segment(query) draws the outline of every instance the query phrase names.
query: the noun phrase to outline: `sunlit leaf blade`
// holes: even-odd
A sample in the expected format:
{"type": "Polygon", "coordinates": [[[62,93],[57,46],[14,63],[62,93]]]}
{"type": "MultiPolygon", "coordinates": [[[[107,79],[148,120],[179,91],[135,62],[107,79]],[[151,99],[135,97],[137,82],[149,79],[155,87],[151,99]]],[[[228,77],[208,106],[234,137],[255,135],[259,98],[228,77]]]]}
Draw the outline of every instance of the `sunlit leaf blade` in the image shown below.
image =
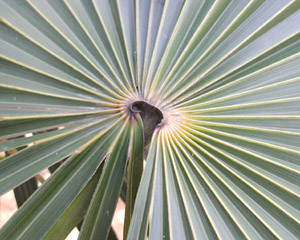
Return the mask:
{"type": "Polygon", "coordinates": [[[188,216],[189,220],[188,222],[193,233],[194,237],[200,236],[204,239],[216,239],[217,237],[211,223],[208,218],[202,205],[197,196],[194,192],[193,181],[189,181],[195,177],[193,173],[188,168],[185,164],[184,158],[178,146],[174,145],[174,143],[171,138],[171,144],[174,150],[169,150],[174,160],[173,162],[175,171],[176,173],[180,191],[182,192],[182,198],[185,203],[187,216],[188,216]]]}
{"type": "Polygon", "coordinates": [[[137,0],[135,4],[136,4],[136,70],[137,68],[136,76],[139,89],[139,93],[142,89],[143,80],[142,82],[143,75],[144,63],[145,57],[145,53],[147,34],[149,20],[150,4],[153,2],[146,0],[137,0]]]}
{"type": "MultiPolygon", "coordinates": [[[[175,26],[178,17],[182,8],[184,0],[175,0],[173,1],[152,1],[153,5],[158,5],[157,7],[158,9],[163,7],[162,15],[161,16],[160,22],[154,19],[154,23],[159,24],[158,26],[154,25],[154,31],[157,31],[157,36],[153,39],[154,36],[151,34],[149,39],[151,44],[150,46],[153,46],[153,50],[148,49],[151,51],[151,57],[149,63],[148,71],[146,76],[145,85],[145,91],[147,95],[150,89],[150,84],[159,65],[168,43],[172,33],[172,31],[175,26]]],[[[148,16],[151,17],[153,16],[148,16]]]]}
{"type": "Polygon", "coordinates": [[[143,64],[143,75],[142,88],[144,91],[146,83],[145,79],[147,78],[147,76],[149,69],[150,62],[152,58],[153,51],[155,44],[161,20],[164,7],[164,2],[156,1],[151,1],[151,3],[149,7],[148,24],[147,34],[147,38],[144,43],[145,45],[146,43],[145,50],[145,54],[143,64]]]}
{"type": "Polygon", "coordinates": [[[173,160],[173,156],[171,154],[170,150],[166,144],[169,141],[168,136],[164,136],[165,138],[163,142],[163,149],[164,163],[166,183],[166,188],[168,193],[167,196],[167,205],[170,207],[168,212],[170,221],[169,220],[170,228],[170,238],[174,239],[178,237],[184,239],[184,238],[189,239],[193,238],[192,230],[189,222],[187,213],[182,200],[183,196],[181,194],[174,174],[175,174],[172,164],[173,160]]]}
{"type": "Polygon", "coordinates": [[[71,154],[80,147],[85,144],[94,137],[106,127],[114,121],[110,120],[105,124],[97,124],[77,132],[69,134],[60,138],[40,143],[25,149],[5,159],[0,162],[1,171],[0,180],[0,192],[4,193],[10,189],[18,185],[49,166],[54,164],[60,160],[71,154]]]}
{"type": "Polygon", "coordinates": [[[1,230],[0,237],[12,239],[64,238],[86,213],[81,239],[116,239],[114,232],[110,231],[113,214],[122,188],[121,199],[127,199],[125,226],[125,236],[130,239],[299,239],[300,233],[300,1],[294,0],[202,0],[94,0],[90,1],[78,0],[53,1],[49,0],[2,0],[0,4],[0,152],[20,147],[24,149],[0,161],[0,190],[1,194],[23,183],[43,170],[67,158],[54,174],[23,206],[1,230]],[[104,167],[102,176],[96,180],[95,173],[102,162],[104,167]],[[134,119],[142,117],[143,127],[134,119]],[[124,180],[127,171],[130,175],[126,185],[124,180]],[[128,168],[127,157],[131,158],[128,168]]]}
{"type": "Polygon", "coordinates": [[[170,238],[170,230],[169,228],[170,224],[168,220],[168,215],[170,210],[167,204],[167,195],[166,180],[164,177],[164,172],[165,168],[164,163],[164,159],[162,143],[164,140],[162,135],[158,145],[157,149],[156,154],[156,162],[154,175],[155,177],[153,181],[153,187],[152,204],[153,204],[150,215],[151,217],[150,223],[149,238],[154,239],[170,238]]]}
{"type": "Polygon", "coordinates": [[[123,126],[112,147],[112,151],[105,161],[104,169],[91,201],[87,214],[83,223],[79,238],[82,239],[106,239],[109,231],[113,215],[120,192],[125,172],[128,155],[128,149],[130,138],[130,127],[127,120],[123,126]]]}
{"type": "Polygon", "coordinates": [[[133,89],[133,80],[130,76],[128,66],[127,68],[128,63],[125,56],[126,52],[124,45],[124,40],[122,34],[120,19],[120,15],[118,14],[117,3],[116,1],[109,1],[105,0],[100,2],[98,1],[92,1],[96,10],[101,23],[102,24],[114,54],[115,55],[123,75],[126,87],[133,89]]]}
{"type": "MultiPolygon", "coordinates": [[[[212,179],[207,174],[207,170],[204,160],[206,159],[201,157],[194,151],[190,151],[185,149],[184,145],[188,146],[185,142],[181,140],[182,143],[177,142],[177,145],[180,150],[190,161],[183,161],[185,168],[191,175],[191,184],[199,190],[199,186],[202,186],[200,191],[197,194],[201,204],[218,238],[225,239],[235,238],[237,236],[242,239],[245,238],[245,234],[249,236],[248,234],[254,234],[253,236],[260,238],[261,237],[256,234],[260,234],[269,238],[273,238],[275,237],[266,229],[267,228],[254,218],[255,222],[250,222],[252,215],[248,212],[245,218],[241,211],[239,214],[239,221],[229,215],[227,211],[227,207],[224,207],[227,202],[224,198],[220,200],[220,195],[216,194],[216,190],[218,185],[212,185],[213,183],[212,179]],[[259,232],[253,231],[251,224],[257,228],[260,228],[259,232]],[[247,229],[240,228],[242,222],[247,229]],[[223,229],[219,228],[220,225],[222,225],[223,229]]],[[[206,227],[206,233],[205,235],[209,234],[212,230],[206,227]]]]}
{"type": "Polygon", "coordinates": [[[52,130],[57,129],[62,126],[63,127],[67,127],[72,126],[77,124],[78,126],[88,124],[89,122],[98,121],[107,117],[107,114],[97,113],[99,114],[78,114],[74,116],[46,117],[48,118],[42,119],[39,117],[34,117],[30,119],[25,120],[21,119],[11,120],[6,120],[0,121],[0,125],[1,129],[0,135],[1,139],[16,137],[25,134],[29,132],[34,134],[38,134],[44,131],[47,132],[52,130]]]}
{"type": "Polygon", "coordinates": [[[124,46],[126,50],[127,59],[128,63],[133,86],[137,86],[137,82],[135,81],[136,75],[135,77],[136,66],[135,68],[136,51],[135,47],[136,49],[135,22],[135,10],[134,5],[135,7],[135,2],[132,0],[117,0],[117,7],[120,18],[120,20],[123,36],[124,42],[124,46]]]}
{"type": "Polygon", "coordinates": [[[113,131],[102,134],[102,136],[91,144],[80,153],[75,155],[67,160],[62,167],[57,170],[51,177],[23,206],[10,220],[10,222],[5,225],[1,231],[0,236],[4,239],[8,238],[13,239],[23,238],[30,239],[42,238],[51,228],[92,177],[107,153],[107,149],[113,141],[118,132],[116,127],[113,131]]]}
{"type": "MultiPolygon", "coordinates": [[[[70,133],[75,131],[79,129],[82,129],[91,124],[92,123],[85,123],[85,125],[77,124],[74,125],[69,127],[65,127],[62,129],[58,129],[56,128],[48,130],[50,132],[45,131],[45,132],[35,134],[35,135],[24,138],[13,138],[6,141],[1,142],[0,145],[0,151],[6,151],[10,149],[14,149],[14,148],[32,143],[37,143],[41,141],[49,140],[52,138],[57,138],[62,136],[66,133],[70,133]]],[[[84,124],[83,122],[80,123],[84,124]]]]}
{"type": "Polygon", "coordinates": [[[2,50],[1,53],[4,59],[7,59],[34,71],[36,71],[50,77],[78,87],[99,96],[103,99],[108,99],[112,100],[113,99],[102,91],[100,86],[92,80],[79,72],[78,72],[54,56],[49,54],[48,52],[36,45],[19,33],[10,28],[6,24],[2,23],[0,24],[1,38],[1,46],[2,50]],[[29,53],[23,50],[27,48],[32,49],[29,53]]]}
{"type": "Polygon", "coordinates": [[[151,143],[146,162],[145,170],[144,170],[140,184],[139,190],[137,194],[135,205],[127,238],[130,239],[145,239],[147,232],[147,227],[149,212],[151,201],[151,197],[153,193],[153,184],[155,164],[156,164],[158,143],[157,140],[157,132],[154,132],[153,139],[151,143]]]}
{"type": "Polygon", "coordinates": [[[184,4],[178,20],[177,25],[166,48],[166,53],[164,54],[158,69],[152,82],[152,86],[157,86],[158,82],[162,82],[162,80],[170,69],[172,69],[173,65],[177,59],[182,53],[190,39],[193,35],[199,26],[199,25],[205,16],[210,7],[215,1],[199,1],[195,0],[193,1],[189,1],[185,4],[184,4]],[[186,34],[182,34],[183,28],[185,32],[186,30],[186,34]]]}

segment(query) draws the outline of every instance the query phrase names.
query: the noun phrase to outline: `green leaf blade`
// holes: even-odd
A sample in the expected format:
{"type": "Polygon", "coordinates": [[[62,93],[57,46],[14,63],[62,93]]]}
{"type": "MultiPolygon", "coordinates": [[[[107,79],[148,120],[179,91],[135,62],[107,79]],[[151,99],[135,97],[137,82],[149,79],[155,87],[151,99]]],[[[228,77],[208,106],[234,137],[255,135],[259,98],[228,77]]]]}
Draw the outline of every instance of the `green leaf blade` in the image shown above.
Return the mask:
{"type": "Polygon", "coordinates": [[[103,239],[107,238],[109,231],[113,214],[115,209],[120,192],[124,176],[127,159],[128,149],[130,137],[130,126],[127,120],[121,129],[113,146],[112,151],[110,155],[106,161],[103,172],[94,194],[82,227],[79,238],[82,239],[103,239]]]}

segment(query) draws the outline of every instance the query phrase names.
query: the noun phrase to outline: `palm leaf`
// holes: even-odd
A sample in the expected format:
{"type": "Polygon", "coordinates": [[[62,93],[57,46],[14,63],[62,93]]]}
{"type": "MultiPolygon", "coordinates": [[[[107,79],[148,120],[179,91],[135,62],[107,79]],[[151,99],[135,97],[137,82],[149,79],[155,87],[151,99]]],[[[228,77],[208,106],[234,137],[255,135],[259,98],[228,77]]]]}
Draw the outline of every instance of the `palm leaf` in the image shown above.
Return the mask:
{"type": "Polygon", "coordinates": [[[19,239],[64,238],[85,217],[80,233],[80,239],[101,239],[112,237],[111,220],[122,188],[127,186],[125,229],[127,239],[295,239],[300,237],[300,55],[300,1],[290,0],[226,0],[222,1],[176,0],[102,0],[29,1],[2,0],[0,7],[0,152],[28,146],[0,161],[0,190],[2,194],[24,183],[42,171],[65,159],[62,165],[22,206],[0,231],[0,239],[19,239]],[[28,133],[33,133],[32,137],[24,137],[28,133]],[[128,185],[122,182],[128,178],[128,185]]]}

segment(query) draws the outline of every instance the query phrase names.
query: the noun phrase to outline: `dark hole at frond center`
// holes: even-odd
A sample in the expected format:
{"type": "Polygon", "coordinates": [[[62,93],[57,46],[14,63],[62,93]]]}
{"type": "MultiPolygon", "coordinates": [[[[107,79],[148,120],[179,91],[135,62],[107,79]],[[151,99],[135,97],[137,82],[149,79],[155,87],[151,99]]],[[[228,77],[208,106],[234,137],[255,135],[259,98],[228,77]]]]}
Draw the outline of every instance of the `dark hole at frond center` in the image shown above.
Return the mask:
{"type": "Polygon", "coordinates": [[[145,145],[146,145],[150,142],[152,134],[159,123],[161,123],[163,116],[162,112],[157,108],[152,105],[151,105],[144,101],[135,101],[137,102],[133,102],[130,106],[130,109],[131,113],[138,114],[139,114],[143,122],[144,130],[144,137],[145,145]]]}

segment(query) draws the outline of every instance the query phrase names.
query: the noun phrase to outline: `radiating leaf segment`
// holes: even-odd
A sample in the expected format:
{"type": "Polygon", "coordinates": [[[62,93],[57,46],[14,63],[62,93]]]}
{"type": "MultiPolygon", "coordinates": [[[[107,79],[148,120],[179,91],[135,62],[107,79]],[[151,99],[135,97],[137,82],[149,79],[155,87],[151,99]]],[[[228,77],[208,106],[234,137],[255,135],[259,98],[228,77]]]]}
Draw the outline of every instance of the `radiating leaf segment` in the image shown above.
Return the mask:
{"type": "Polygon", "coordinates": [[[300,237],[300,67],[300,1],[294,0],[204,0],[152,0],[68,0],[62,1],[42,0],[1,0],[0,8],[0,152],[25,147],[24,149],[0,161],[0,194],[5,193],[32,178],[42,170],[66,159],[55,172],[22,206],[0,231],[0,239],[62,239],[83,219],[79,239],[104,239],[112,235],[111,222],[123,183],[127,183],[124,235],[129,239],[295,239],[300,237]]]}

